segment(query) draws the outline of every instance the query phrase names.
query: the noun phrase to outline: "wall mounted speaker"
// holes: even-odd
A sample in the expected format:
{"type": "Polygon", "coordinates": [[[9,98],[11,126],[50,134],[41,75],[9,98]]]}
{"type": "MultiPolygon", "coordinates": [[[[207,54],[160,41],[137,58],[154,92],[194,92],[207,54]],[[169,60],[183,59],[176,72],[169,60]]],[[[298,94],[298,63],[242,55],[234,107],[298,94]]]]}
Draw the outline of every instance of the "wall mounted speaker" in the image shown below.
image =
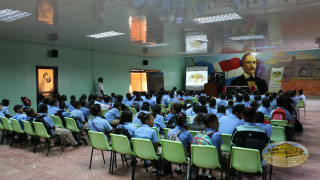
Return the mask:
{"type": "Polygon", "coordinates": [[[53,58],[58,58],[58,50],[52,50],[51,54],[53,58]]]}
{"type": "Polygon", "coordinates": [[[143,65],[148,65],[148,60],[143,60],[143,65]]]}

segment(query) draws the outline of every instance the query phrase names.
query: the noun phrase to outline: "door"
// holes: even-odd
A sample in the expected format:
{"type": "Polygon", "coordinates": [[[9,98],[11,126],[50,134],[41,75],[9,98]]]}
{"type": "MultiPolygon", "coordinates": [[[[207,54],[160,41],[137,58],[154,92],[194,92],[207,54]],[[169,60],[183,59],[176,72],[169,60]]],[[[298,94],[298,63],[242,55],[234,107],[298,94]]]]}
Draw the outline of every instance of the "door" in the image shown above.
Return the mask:
{"type": "MultiPolygon", "coordinates": [[[[41,93],[44,97],[53,98],[55,93],[58,93],[58,68],[56,67],[51,67],[37,66],[36,68],[37,86],[37,99],[41,93]]],[[[38,103],[38,98],[37,101],[38,103]]]]}
{"type": "Polygon", "coordinates": [[[147,72],[147,87],[149,91],[151,90],[160,91],[160,89],[164,88],[164,74],[161,72],[147,72]]]}

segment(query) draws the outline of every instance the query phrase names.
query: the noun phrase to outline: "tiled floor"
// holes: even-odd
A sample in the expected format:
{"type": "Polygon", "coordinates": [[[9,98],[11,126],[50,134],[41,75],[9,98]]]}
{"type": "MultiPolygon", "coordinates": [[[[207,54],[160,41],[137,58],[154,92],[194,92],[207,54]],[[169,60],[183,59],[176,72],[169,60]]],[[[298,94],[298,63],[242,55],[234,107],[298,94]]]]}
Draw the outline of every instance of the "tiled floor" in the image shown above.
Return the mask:
{"type": "MultiPolygon", "coordinates": [[[[105,151],[106,164],[103,163],[100,151],[95,150],[93,158],[92,169],[89,171],[89,163],[91,147],[87,146],[81,147],[78,149],[71,147],[65,148],[65,150],[62,154],[60,147],[53,147],[48,158],[46,155],[46,146],[39,147],[36,154],[32,153],[32,147],[28,147],[24,150],[20,150],[20,144],[15,144],[12,148],[8,146],[6,140],[4,145],[0,145],[0,179],[106,179],[110,180],[117,179],[131,179],[131,168],[122,167],[120,155],[118,158],[118,169],[116,169],[114,175],[109,175],[108,170],[110,153],[105,151]]],[[[306,117],[302,116],[301,121],[304,127],[304,132],[297,134],[296,141],[306,146],[310,154],[309,158],[306,163],[296,167],[290,168],[274,168],[272,179],[277,180],[300,180],[304,179],[309,180],[314,180],[319,179],[320,165],[319,166],[320,154],[319,149],[320,125],[319,120],[320,112],[312,111],[307,111],[306,117]]],[[[149,174],[146,173],[141,163],[139,161],[136,172],[136,179],[156,179],[149,170],[149,174]]],[[[185,179],[181,176],[175,175],[173,178],[167,177],[162,179],[185,179]]],[[[257,177],[244,177],[241,179],[262,179],[257,177]]],[[[217,179],[220,179],[219,171],[215,172],[217,179]]]]}

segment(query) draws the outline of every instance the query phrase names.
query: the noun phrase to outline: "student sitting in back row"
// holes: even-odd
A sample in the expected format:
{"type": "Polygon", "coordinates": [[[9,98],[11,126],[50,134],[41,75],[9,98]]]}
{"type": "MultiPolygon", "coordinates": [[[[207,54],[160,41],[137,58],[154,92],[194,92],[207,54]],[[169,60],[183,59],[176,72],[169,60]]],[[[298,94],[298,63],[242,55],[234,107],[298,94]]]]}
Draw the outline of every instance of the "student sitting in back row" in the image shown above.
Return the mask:
{"type": "Polygon", "coordinates": [[[214,98],[212,98],[209,100],[209,104],[208,113],[215,114],[217,114],[217,109],[215,108],[216,104],[216,99],[214,98]]]}
{"type": "Polygon", "coordinates": [[[27,116],[26,121],[29,121],[31,123],[37,118],[38,114],[36,113],[35,112],[32,108],[28,109],[27,108],[26,114],[27,116]]]}
{"type": "Polygon", "coordinates": [[[131,111],[129,110],[124,110],[121,115],[120,118],[120,123],[117,127],[117,129],[122,127],[126,129],[126,131],[127,129],[130,136],[131,137],[127,139],[129,139],[133,137],[134,136],[134,132],[137,128],[136,126],[132,124],[132,119],[133,115],[131,111]]]}
{"type": "Polygon", "coordinates": [[[264,124],[264,114],[261,112],[256,112],[256,116],[255,121],[256,121],[256,125],[259,126],[263,127],[266,131],[268,135],[269,139],[272,133],[272,128],[270,124],[264,124]]]}
{"type": "Polygon", "coordinates": [[[80,100],[81,105],[80,112],[81,110],[84,115],[86,122],[89,118],[90,114],[88,107],[87,109],[87,104],[85,100],[80,100]]]}
{"type": "Polygon", "coordinates": [[[54,115],[58,112],[59,108],[58,107],[58,103],[56,99],[51,99],[50,101],[50,105],[48,109],[48,114],[53,115],[54,115]]]}
{"type": "MultiPolygon", "coordinates": [[[[21,105],[15,105],[13,109],[14,109],[15,113],[15,115],[11,118],[14,119],[18,120],[19,123],[22,129],[23,130],[24,130],[24,126],[22,120],[26,120],[27,117],[26,114],[23,114],[23,109],[21,105]]],[[[10,119],[9,122],[11,123],[10,119]]]]}
{"type": "Polygon", "coordinates": [[[81,105],[79,101],[75,101],[74,103],[74,107],[75,109],[71,112],[70,117],[73,118],[74,118],[77,123],[77,125],[79,129],[84,129],[88,128],[88,124],[87,126],[84,116],[85,115],[81,112],[83,111],[80,111],[81,105]]]}
{"type": "Polygon", "coordinates": [[[270,100],[269,102],[268,98],[264,98],[262,101],[262,106],[257,109],[257,111],[261,112],[265,115],[269,116],[271,111],[270,108],[270,100]]]}
{"type": "Polygon", "coordinates": [[[220,120],[220,118],[224,117],[226,112],[226,107],[222,105],[219,105],[218,107],[216,117],[217,115],[218,120],[220,120]]]}
{"type": "Polygon", "coordinates": [[[232,111],[232,114],[229,115],[224,117],[219,120],[219,132],[222,134],[232,134],[234,130],[237,126],[243,125],[245,123],[243,119],[243,111],[245,108],[246,107],[242,104],[239,104],[235,106],[232,111]]]}
{"type": "Polygon", "coordinates": [[[11,118],[12,117],[9,113],[8,107],[10,104],[9,100],[7,99],[3,99],[2,102],[2,111],[6,118],[11,118]]]}
{"type": "Polygon", "coordinates": [[[60,118],[60,115],[64,117],[69,117],[69,112],[68,114],[65,110],[66,106],[64,102],[65,101],[60,101],[59,104],[59,109],[55,115],[58,115],[60,118]]]}
{"type": "Polygon", "coordinates": [[[229,100],[228,103],[227,109],[226,110],[226,114],[227,116],[231,114],[232,114],[233,109],[234,105],[234,104],[233,100],[229,100]]]}
{"type": "Polygon", "coordinates": [[[161,114],[160,116],[161,112],[161,108],[160,105],[156,105],[152,107],[152,114],[154,118],[154,123],[153,127],[156,127],[157,128],[159,133],[162,134],[163,134],[162,130],[164,130],[162,129],[166,127],[166,126],[164,122],[164,118],[161,114]]]}
{"type": "Polygon", "coordinates": [[[90,109],[90,111],[93,116],[93,118],[88,121],[88,125],[89,131],[102,132],[107,136],[112,130],[112,128],[108,121],[107,120],[102,118],[102,110],[100,105],[98,104],[93,104],[90,109]]]}
{"type": "Polygon", "coordinates": [[[119,119],[120,115],[120,111],[122,110],[121,108],[121,104],[120,102],[116,102],[115,104],[114,102],[113,108],[104,115],[106,116],[104,116],[109,123],[112,127],[117,127],[119,125],[120,121],[119,119]]]}

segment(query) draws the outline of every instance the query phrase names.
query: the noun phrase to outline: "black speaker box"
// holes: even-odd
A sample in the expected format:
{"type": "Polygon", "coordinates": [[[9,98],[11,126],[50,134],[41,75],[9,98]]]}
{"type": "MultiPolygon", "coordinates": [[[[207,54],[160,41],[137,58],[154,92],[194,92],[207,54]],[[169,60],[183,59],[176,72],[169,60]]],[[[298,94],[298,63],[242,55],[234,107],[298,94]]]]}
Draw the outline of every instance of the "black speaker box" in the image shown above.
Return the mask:
{"type": "Polygon", "coordinates": [[[58,50],[52,50],[51,54],[53,58],[58,58],[58,50]]]}
{"type": "Polygon", "coordinates": [[[148,65],[148,60],[143,60],[143,65],[148,65]]]}

